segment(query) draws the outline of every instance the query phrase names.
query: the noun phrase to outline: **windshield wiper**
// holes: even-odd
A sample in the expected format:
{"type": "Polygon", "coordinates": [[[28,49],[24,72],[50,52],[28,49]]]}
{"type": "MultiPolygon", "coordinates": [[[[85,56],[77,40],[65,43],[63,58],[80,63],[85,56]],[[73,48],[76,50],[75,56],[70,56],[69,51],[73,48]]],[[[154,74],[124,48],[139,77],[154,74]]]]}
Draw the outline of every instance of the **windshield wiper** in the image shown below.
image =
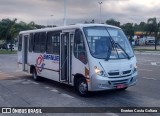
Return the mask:
{"type": "MultiPolygon", "coordinates": [[[[118,45],[121,50],[125,53],[128,59],[130,59],[130,57],[126,51],[117,43],[116,43],[110,34],[107,28],[106,29],[110,37],[110,40],[113,47],[114,45],[113,49],[114,47],[116,51],[119,58],[118,50],[117,52],[117,46],[115,45],[118,45]]],[[[108,60],[110,58],[107,58],[111,56],[110,55],[105,59],[108,60]]]]}
{"type": "MultiPolygon", "coordinates": [[[[122,46],[118,44],[120,43],[116,43],[110,35],[110,39],[111,37],[113,44],[114,42],[115,47],[115,49],[117,44],[119,48],[124,52],[128,59],[130,59],[130,57],[126,51],[121,47],[122,46]]],[[[116,51],[117,51],[117,50],[116,49],[116,51]]]]}

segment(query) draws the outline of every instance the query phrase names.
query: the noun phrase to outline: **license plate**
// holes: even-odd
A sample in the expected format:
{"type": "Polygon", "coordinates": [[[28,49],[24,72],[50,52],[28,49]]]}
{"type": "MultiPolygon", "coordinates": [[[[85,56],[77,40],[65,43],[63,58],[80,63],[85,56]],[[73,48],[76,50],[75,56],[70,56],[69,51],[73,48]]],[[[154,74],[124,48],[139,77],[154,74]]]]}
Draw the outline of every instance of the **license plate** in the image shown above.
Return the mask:
{"type": "Polygon", "coordinates": [[[118,84],[117,87],[119,89],[127,87],[123,84],[118,84]]]}

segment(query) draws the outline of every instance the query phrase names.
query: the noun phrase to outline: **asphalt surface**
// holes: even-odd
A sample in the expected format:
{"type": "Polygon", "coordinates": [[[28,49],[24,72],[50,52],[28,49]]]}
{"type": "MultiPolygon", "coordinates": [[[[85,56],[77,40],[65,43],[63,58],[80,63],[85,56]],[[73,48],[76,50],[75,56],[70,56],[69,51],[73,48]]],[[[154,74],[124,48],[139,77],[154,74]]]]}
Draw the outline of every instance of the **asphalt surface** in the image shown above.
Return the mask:
{"type": "MultiPolygon", "coordinates": [[[[77,95],[72,87],[52,81],[51,80],[43,79],[42,81],[38,82],[33,81],[30,75],[21,71],[18,67],[16,63],[17,63],[17,55],[0,55],[0,107],[160,107],[160,99],[159,101],[160,93],[159,89],[160,87],[160,52],[153,53],[155,52],[144,52],[146,53],[136,52],[137,59],[138,71],[138,82],[136,86],[131,87],[124,91],[112,91],[94,92],[90,97],[86,98],[81,97],[77,95]]],[[[129,113],[102,113],[98,114],[90,113],[86,114],[84,113],[75,115],[87,115],[95,116],[100,115],[98,116],[104,115],[115,116],[142,115],[146,116],[146,115],[150,116],[151,115],[156,116],[160,115],[160,114],[152,113],[146,114],[148,113],[133,113],[135,114],[129,113]]],[[[63,114],[53,114],[56,115],[65,115],[63,114]]],[[[42,114],[45,115],[53,115],[51,114],[42,114]]],[[[64,114],[67,115],[73,115],[75,114],[64,114]]]]}

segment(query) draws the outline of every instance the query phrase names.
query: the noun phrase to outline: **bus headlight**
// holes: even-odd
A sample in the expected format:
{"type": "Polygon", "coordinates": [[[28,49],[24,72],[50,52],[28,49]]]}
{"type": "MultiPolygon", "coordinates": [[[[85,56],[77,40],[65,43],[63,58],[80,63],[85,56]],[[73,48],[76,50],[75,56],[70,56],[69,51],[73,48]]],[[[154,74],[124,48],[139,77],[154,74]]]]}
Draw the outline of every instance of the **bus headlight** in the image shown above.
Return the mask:
{"type": "Polygon", "coordinates": [[[106,76],[105,72],[97,67],[95,65],[95,73],[100,76],[106,76]]]}
{"type": "Polygon", "coordinates": [[[133,75],[137,70],[137,65],[135,65],[133,71],[133,75]]]}

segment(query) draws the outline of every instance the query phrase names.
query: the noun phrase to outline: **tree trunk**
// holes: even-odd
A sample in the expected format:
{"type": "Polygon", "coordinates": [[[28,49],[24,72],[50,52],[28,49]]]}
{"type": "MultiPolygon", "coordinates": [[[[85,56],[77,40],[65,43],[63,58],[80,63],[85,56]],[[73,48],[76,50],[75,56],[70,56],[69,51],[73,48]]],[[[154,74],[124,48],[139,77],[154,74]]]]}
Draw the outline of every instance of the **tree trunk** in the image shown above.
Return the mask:
{"type": "Polygon", "coordinates": [[[157,50],[157,39],[155,37],[155,50],[157,50]]]}
{"type": "Polygon", "coordinates": [[[11,42],[10,47],[12,53],[13,49],[13,47],[12,44],[13,46],[12,40],[11,38],[11,42]]]}
{"type": "Polygon", "coordinates": [[[157,33],[155,33],[155,50],[157,50],[157,33]]]}

